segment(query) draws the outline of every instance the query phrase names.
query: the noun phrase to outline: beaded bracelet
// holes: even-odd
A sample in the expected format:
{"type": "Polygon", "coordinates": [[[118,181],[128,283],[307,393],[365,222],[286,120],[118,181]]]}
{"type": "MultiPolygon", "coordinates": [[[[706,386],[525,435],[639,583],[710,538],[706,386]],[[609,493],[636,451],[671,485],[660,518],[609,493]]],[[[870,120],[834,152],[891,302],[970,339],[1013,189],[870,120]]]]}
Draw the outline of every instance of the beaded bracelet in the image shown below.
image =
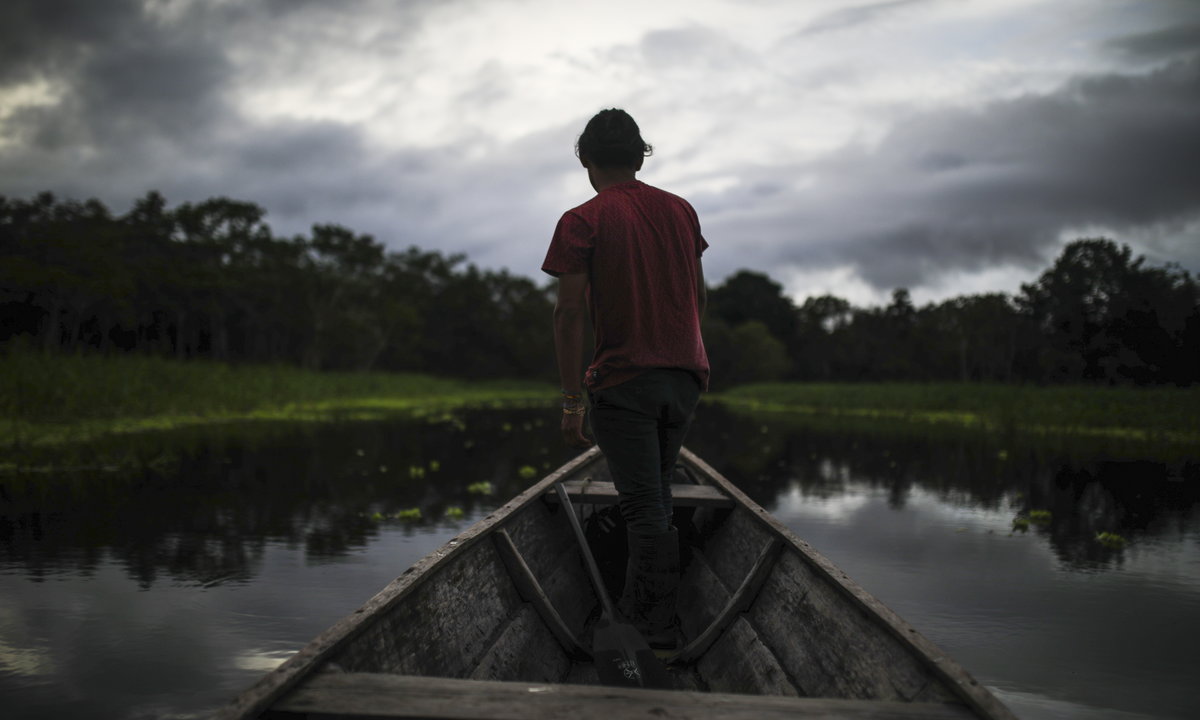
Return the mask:
{"type": "Polygon", "coordinates": [[[586,411],[586,406],[582,404],[571,406],[564,405],[563,410],[563,414],[568,415],[584,415],[586,411]]]}

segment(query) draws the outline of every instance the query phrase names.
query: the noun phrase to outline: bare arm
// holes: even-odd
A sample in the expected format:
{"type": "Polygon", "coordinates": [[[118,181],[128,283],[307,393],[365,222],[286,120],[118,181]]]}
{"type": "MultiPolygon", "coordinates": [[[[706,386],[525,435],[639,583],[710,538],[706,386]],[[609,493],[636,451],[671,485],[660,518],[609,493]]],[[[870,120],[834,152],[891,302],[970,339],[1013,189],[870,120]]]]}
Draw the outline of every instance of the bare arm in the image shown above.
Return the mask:
{"type": "MultiPolygon", "coordinates": [[[[586,292],[588,281],[586,273],[560,275],[558,283],[558,292],[553,317],[556,356],[562,389],[571,395],[582,395],[581,367],[583,362],[582,347],[586,318],[586,292]]],[[[564,440],[568,445],[578,447],[590,446],[591,442],[583,433],[583,416],[563,413],[561,429],[564,440]]]]}

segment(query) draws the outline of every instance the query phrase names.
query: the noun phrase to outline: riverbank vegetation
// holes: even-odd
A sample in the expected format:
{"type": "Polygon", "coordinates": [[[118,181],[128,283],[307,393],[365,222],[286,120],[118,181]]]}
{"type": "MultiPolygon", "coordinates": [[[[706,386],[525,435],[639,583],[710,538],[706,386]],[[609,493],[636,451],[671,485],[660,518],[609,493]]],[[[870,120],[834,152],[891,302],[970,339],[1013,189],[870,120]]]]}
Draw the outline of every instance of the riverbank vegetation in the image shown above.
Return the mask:
{"type": "Polygon", "coordinates": [[[553,403],[556,397],[554,386],[536,381],[469,381],[416,374],[315,372],[287,366],[237,365],[208,361],[177,361],[159,357],[131,355],[66,355],[23,349],[0,355],[0,446],[9,450],[95,441],[106,436],[205,425],[251,421],[328,421],[381,418],[401,414],[440,412],[466,406],[510,407],[553,403]]]}
{"type": "MultiPolygon", "coordinates": [[[[106,447],[121,448],[128,443],[119,437],[203,428],[220,434],[222,426],[244,434],[253,425],[373,420],[405,415],[443,416],[463,407],[544,407],[551,413],[557,396],[553,385],[536,381],[468,381],[422,374],[315,372],[287,366],[236,365],[200,360],[184,362],[149,356],[64,355],[27,349],[0,354],[0,455],[11,462],[36,457],[41,464],[64,448],[86,447],[88,456],[107,457],[106,447]]],[[[746,418],[789,417],[862,429],[889,428],[916,434],[945,431],[988,432],[1012,436],[1090,437],[1129,444],[1183,447],[1200,447],[1200,388],[1155,388],[932,383],[774,383],[747,385],[705,396],[746,418]]]]}
{"type": "Polygon", "coordinates": [[[913,425],[918,429],[923,426],[952,426],[1009,434],[1052,436],[1087,436],[1116,440],[1200,447],[1200,387],[1181,388],[1167,387],[1022,386],[974,383],[857,383],[831,384],[773,383],[748,385],[715,395],[713,400],[743,413],[776,413],[913,425]]]}

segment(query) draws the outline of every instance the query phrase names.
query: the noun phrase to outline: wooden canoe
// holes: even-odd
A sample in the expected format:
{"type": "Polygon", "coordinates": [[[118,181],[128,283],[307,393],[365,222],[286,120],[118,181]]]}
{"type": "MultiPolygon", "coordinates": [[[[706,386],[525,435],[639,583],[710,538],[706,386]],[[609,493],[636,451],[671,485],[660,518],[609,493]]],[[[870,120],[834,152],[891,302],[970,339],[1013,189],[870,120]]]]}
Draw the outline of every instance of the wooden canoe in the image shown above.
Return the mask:
{"type": "MultiPolygon", "coordinates": [[[[599,687],[587,649],[598,603],[552,485],[564,480],[576,505],[590,507],[596,520],[616,498],[601,454],[594,448],[563,466],[410,568],[352,614],[337,623],[221,710],[218,718],[362,717],[387,718],[548,718],[613,720],[617,718],[988,718],[1016,720],[1008,709],[950,658],[691,452],[683,450],[679,465],[694,485],[676,485],[676,520],[685,543],[679,609],[686,644],[668,658],[676,691],[599,687]]],[[[604,565],[606,546],[595,541],[592,548],[604,565]]],[[[622,560],[609,550],[608,565],[619,567],[622,560]]]]}

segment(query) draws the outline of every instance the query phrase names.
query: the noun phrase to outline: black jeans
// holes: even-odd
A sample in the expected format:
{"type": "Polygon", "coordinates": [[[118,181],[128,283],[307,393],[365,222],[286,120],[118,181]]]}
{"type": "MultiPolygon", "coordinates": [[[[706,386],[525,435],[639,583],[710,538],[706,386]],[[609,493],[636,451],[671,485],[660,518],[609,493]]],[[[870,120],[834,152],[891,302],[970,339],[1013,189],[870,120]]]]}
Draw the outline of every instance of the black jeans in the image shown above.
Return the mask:
{"type": "Polygon", "coordinates": [[[692,420],[700,393],[699,383],[691,372],[678,369],[653,369],[622,384],[590,393],[592,431],[605,456],[619,494],[619,505],[629,531],[644,535],[667,533],[671,521],[672,507],[670,484],[676,459],[692,420]]]}

